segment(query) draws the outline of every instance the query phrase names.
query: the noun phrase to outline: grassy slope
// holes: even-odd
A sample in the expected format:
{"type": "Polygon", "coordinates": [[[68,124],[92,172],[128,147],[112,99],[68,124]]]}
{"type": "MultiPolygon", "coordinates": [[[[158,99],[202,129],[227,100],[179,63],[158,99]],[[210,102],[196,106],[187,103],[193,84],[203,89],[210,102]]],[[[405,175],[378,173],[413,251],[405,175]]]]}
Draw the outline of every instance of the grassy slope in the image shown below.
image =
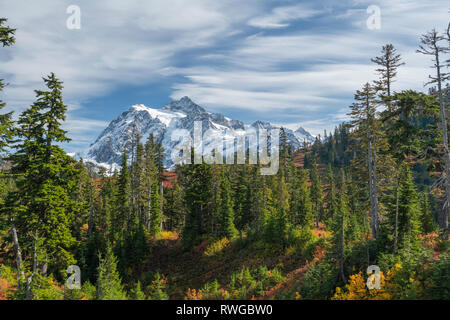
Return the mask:
{"type": "MultiPolygon", "coordinates": [[[[272,298],[281,291],[285,291],[284,287],[288,288],[299,279],[309,265],[311,260],[318,259],[323,255],[323,251],[316,247],[311,249],[312,252],[301,253],[293,247],[281,248],[270,248],[262,242],[236,239],[213,254],[209,255],[205,252],[210,244],[206,240],[190,251],[182,251],[180,240],[176,236],[169,239],[157,239],[151,241],[151,248],[142,274],[152,274],[158,271],[168,278],[168,292],[171,299],[184,299],[188,288],[199,289],[208,282],[216,280],[222,285],[229,283],[232,274],[239,271],[244,267],[253,268],[263,265],[270,269],[277,267],[286,277],[286,281],[264,296],[256,298],[272,298]]],[[[325,235],[325,231],[316,229],[314,232],[317,239],[325,235]]]]}

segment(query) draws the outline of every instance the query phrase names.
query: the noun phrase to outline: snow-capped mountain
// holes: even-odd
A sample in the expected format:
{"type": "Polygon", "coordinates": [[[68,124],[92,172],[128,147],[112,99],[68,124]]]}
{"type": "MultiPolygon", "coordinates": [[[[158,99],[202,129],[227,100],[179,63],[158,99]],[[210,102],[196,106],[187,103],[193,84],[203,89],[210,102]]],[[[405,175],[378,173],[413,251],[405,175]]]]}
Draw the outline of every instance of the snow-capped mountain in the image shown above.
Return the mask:
{"type": "MultiPolygon", "coordinates": [[[[132,106],[109,124],[108,126],[90,146],[84,154],[78,154],[87,162],[109,168],[120,167],[122,151],[130,146],[134,133],[139,132],[142,138],[142,142],[146,141],[149,135],[153,134],[157,142],[161,142],[165,152],[165,165],[168,169],[173,166],[170,154],[174,147],[178,142],[171,139],[172,133],[178,129],[187,130],[192,136],[194,128],[194,121],[201,121],[203,133],[210,128],[208,137],[204,137],[203,145],[207,146],[209,141],[213,141],[216,133],[222,135],[223,131],[231,136],[243,134],[248,128],[261,129],[267,129],[280,128],[268,122],[257,121],[250,125],[246,125],[241,121],[228,118],[221,114],[208,112],[187,97],[183,97],[164,106],[160,109],[149,108],[141,104],[132,106]]],[[[314,137],[301,127],[295,131],[285,128],[288,143],[295,149],[301,148],[305,141],[310,142],[314,141],[314,137]]]]}

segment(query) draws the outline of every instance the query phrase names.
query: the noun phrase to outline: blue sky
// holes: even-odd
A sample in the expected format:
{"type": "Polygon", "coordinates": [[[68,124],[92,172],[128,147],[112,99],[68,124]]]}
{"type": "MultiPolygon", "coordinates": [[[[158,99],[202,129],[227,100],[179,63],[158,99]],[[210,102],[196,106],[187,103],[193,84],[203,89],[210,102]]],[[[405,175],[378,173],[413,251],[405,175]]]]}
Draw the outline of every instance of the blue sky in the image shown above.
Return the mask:
{"type": "Polygon", "coordinates": [[[15,110],[17,115],[34,101],[34,89],[42,88],[41,77],[53,71],[65,83],[64,98],[69,108],[67,121],[64,125],[73,141],[65,150],[72,152],[84,150],[111,121],[133,104],[140,103],[156,108],[186,95],[205,108],[248,123],[258,120],[266,120],[292,128],[302,126],[314,134],[330,130],[345,119],[354,93],[363,83],[376,79],[375,67],[369,59],[378,55],[382,45],[392,42],[407,63],[400,70],[393,90],[412,89],[421,90],[430,70],[428,57],[415,53],[421,34],[433,28],[443,31],[450,19],[448,0],[379,0],[305,1],[225,0],[221,1],[191,0],[136,0],[80,1],[45,0],[35,1],[0,1],[0,15],[9,18],[9,24],[17,28],[17,41],[14,47],[0,49],[0,74],[9,84],[0,97],[8,103],[7,110],[15,110]],[[66,27],[67,7],[73,4],[81,8],[81,30],[71,30],[66,27]],[[379,6],[381,15],[380,29],[370,30],[365,23],[370,16],[366,9],[371,5],[379,6]]]}

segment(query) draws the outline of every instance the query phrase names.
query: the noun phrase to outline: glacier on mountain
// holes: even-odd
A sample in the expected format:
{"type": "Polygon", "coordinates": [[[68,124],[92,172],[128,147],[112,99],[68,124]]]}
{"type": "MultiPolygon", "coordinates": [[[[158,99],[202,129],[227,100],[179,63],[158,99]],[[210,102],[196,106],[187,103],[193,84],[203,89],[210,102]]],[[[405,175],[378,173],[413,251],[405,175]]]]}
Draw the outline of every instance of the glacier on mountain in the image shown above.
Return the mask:
{"type": "MultiPolygon", "coordinates": [[[[206,147],[209,142],[214,140],[213,134],[222,135],[227,134],[231,137],[243,134],[247,129],[268,129],[281,128],[268,122],[257,121],[250,125],[246,125],[242,121],[231,119],[219,113],[210,113],[187,97],[183,97],[164,106],[160,109],[149,108],[142,104],[132,106],[109,124],[99,136],[89,147],[87,151],[76,156],[96,166],[102,166],[112,170],[120,167],[122,153],[125,148],[130,149],[133,135],[137,132],[141,135],[142,142],[146,141],[149,135],[153,134],[157,142],[161,142],[165,152],[165,167],[171,170],[174,166],[171,157],[170,152],[178,142],[171,139],[173,131],[186,129],[192,136],[195,121],[201,121],[203,133],[207,130],[212,136],[206,138],[203,143],[206,147]]],[[[300,126],[296,131],[285,128],[287,141],[294,150],[302,147],[305,141],[309,143],[314,141],[314,137],[300,126]]]]}

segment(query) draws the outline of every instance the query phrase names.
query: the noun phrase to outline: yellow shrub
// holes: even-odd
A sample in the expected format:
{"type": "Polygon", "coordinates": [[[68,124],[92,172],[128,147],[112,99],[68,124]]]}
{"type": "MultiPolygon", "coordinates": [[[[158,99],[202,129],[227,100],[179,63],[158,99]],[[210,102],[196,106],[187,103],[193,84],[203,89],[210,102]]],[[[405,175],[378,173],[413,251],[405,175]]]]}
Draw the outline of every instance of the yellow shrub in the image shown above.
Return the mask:
{"type": "Polygon", "coordinates": [[[156,237],[157,240],[175,240],[179,237],[178,236],[177,232],[173,231],[161,231],[156,237]]]}
{"type": "Polygon", "coordinates": [[[207,256],[211,256],[216,254],[223,250],[223,249],[229,245],[229,240],[225,237],[209,245],[206,249],[204,253],[207,256]]]}
{"type": "Polygon", "coordinates": [[[360,272],[357,274],[351,275],[347,285],[345,285],[345,291],[338,287],[336,290],[335,295],[331,298],[334,300],[387,300],[392,299],[393,285],[390,281],[391,281],[395,271],[401,269],[401,265],[397,264],[394,269],[387,272],[386,277],[383,272],[380,272],[380,283],[381,281],[380,289],[375,289],[369,290],[366,285],[366,281],[360,272]]]}

